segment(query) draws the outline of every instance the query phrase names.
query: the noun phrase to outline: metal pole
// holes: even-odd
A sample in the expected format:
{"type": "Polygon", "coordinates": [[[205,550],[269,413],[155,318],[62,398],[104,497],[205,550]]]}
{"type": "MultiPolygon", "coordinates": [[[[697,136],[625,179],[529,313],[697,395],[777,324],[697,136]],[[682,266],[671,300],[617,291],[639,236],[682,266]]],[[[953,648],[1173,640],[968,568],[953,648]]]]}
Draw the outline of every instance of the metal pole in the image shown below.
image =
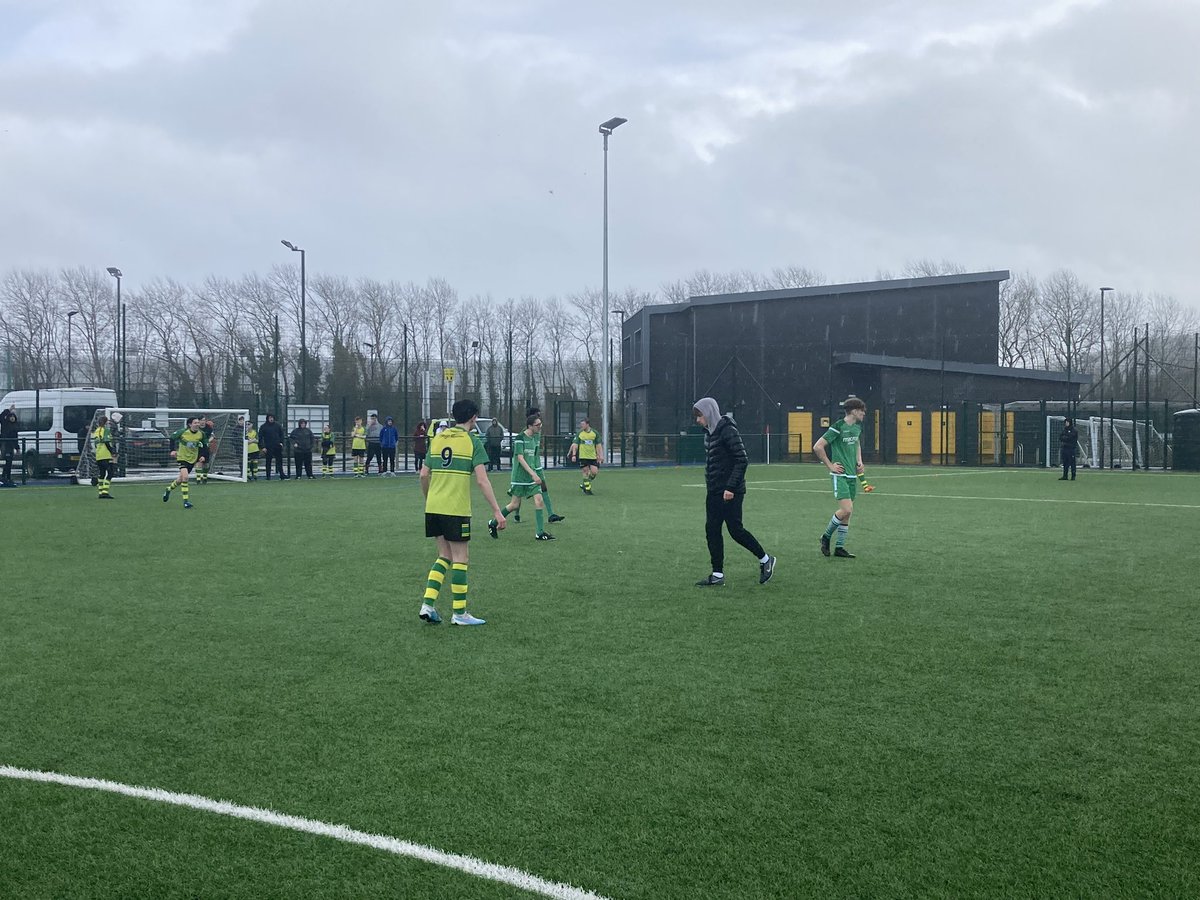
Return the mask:
{"type": "MultiPolygon", "coordinates": [[[[403,323],[403,346],[402,350],[403,364],[403,417],[405,440],[406,449],[410,438],[409,421],[408,356],[408,334],[407,323],[403,323]]],[[[405,452],[405,468],[411,453],[405,452]]]]}
{"type": "Polygon", "coordinates": [[[1072,387],[1071,383],[1072,367],[1072,327],[1070,319],[1070,310],[1068,310],[1068,316],[1066,338],[1066,360],[1067,364],[1066,377],[1066,387],[1067,391],[1066,398],[1067,403],[1066,405],[1067,417],[1072,420],[1072,425],[1074,425],[1074,415],[1072,409],[1072,387]]]}
{"type": "Polygon", "coordinates": [[[272,411],[278,417],[280,409],[280,394],[279,371],[280,335],[278,314],[274,318],[273,348],[274,352],[274,403],[272,411]]]}
{"type": "MultiPolygon", "coordinates": [[[[121,292],[121,275],[116,276],[117,283],[116,312],[116,321],[114,353],[114,386],[119,394],[120,388],[120,347],[122,342],[121,335],[121,311],[122,307],[121,292]]],[[[123,405],[123,401],[119,401],[123,405]]]]}
{"type": "Polygon", "coordinates": [[[1099,456],[1098,461],[1100,469],[1104,469],[1105,463],[1103,433],[1104,398],[1105,364],[1105,294],[1113,289],[1101,286],[1100,291],[1100,374],[1099,395],[1100,413],[1101,419],[1099,456]]]}
{"type": "Polygon", "coordinates": [[[300,401],[302,405],[307,403],[307,365],[308,359],[306,339],[306,251],[301,249],[301,350],[301,370],[300,401]]]}
{"type": "Polygon", "coordinates": [[[1131,424],[1132,422],[1131,435],[1132,445],[1131,449],[1132,459],[1132,470],[1136,471],[1139,467],[1137,448],[1137,430],[1136,417],[1138,393],[1137,389],[1138,367],[1138,356],[1140,348],[1140,337],[1138,329],[1135,325],[1132,353],[1131,380],[1132,394],[1131,424]]]}
{"type": "Polygon", "coordinates": [[[511,327],[508,332],[506,367],[506,391],[508,407],[508,427],[513,431],[521,430],[516,427],[517,423],[513,419],[513,387],[512,370],[513,332],[511,327]]]}
{"type": "Polygon", "coordinates": [[[122,406],[127,406],[127,366],[128,362],[127,353],[127,324],[126,307],[123,302],[120,307],[121,311],[121,382],[120,401],[122,406]]]}
{"type": "MultiPolygon", "coordinates": [[[[608,344],[609,340],[609,297],[608,274],[608,144],[609,132],[603,132],[603,267],[602,284],[603,306],[602,312],[603,332],[602,347],[604,369],[607,370],[610,364],[608,344]]],[[[602,389],[606,395],[602,404],[602,442],[606,448],[609,442],[609,401],[607,385],[602,389]]]]}
{"type": "Polygon", "coordinates": [[[1200,404],[1198,404],[1197,383],[1197,374],[1200,369],[1200,338],[1200,332],[1196,332],[1194,336],[1193,384],[1192,399],[1192,408],[1197,408],[1200,404]]]}
{"type": "Polygon", "coordinates": [[[1144,444],[1144,468],[1149,471],[1150,463],[1150,435],[1151,425],[1150,420],[1151,416],[1150,405],[1150,352],[1149,323],[1145,323],[1145,348],[1144,352],[1145,364],[1145,420],[1144,433],[1145,437],[1144,444]]]}
{"type": "Polygon", "coordinates": [[[73,386],[72,363],[72,334],[73,330],[72,326],[73,320],[73,316],[78,313],[74,311],[68,313],[68,336],[67,381],[68,387],[73,386]]]}

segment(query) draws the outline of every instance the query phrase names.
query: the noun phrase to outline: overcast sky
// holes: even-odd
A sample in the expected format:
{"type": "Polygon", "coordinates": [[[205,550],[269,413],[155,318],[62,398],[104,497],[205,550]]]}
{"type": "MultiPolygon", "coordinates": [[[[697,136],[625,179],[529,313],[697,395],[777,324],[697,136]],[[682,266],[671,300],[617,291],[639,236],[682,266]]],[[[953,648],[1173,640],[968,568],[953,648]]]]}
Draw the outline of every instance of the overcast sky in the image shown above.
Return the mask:
{"type": "Polygon", "coordinates": [[[610,286],[648,289],[695,272],[805,265],[833,281],[865,280],[918,259],[950,260],[971,270],[1074,271],[1089,285],[1168,294],[1200,307],[1200,280],[1193,271],[1200,239],[1200,0],[728,0],[568,2],[541,0],[290,0],[0,0],[0,268],[118,265],[129,286],[158,275],[196,282],[209,274],[236,276],[293,261],[279,240],[287,237],[308,250],[309,271],[415,281],[444,276],[465,296],[563,295],[601,283],[603,152],[598,123],[618,114],[629,119],[610,139],[610,286]]]}

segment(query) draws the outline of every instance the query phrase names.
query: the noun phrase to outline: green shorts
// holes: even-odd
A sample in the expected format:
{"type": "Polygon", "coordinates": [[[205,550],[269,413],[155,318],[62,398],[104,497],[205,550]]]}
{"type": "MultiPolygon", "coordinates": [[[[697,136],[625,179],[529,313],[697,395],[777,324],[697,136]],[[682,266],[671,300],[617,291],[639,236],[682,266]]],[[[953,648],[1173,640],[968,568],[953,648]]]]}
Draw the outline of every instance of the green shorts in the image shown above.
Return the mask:
{"type": "Polygon", "coordinates": [[[840,501],[845,499],[854,500],[857,493],[858,477],[854,475],[831,473],[835,498],[840,501]]]}
{"type": "Polygon", "coordinates": [[[542,489],[540,485],[528,483],[511,484],[507,494],[510,496],[525,498],[529,498],[538,495],[542,489]]]}

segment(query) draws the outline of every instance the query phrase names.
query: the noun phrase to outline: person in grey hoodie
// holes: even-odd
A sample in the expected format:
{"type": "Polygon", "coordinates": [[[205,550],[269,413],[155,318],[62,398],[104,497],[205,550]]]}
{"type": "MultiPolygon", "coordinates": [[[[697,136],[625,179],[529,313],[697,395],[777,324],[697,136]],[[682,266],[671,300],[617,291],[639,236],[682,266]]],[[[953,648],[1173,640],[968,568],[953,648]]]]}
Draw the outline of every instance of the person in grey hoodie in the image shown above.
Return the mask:
{"type": "Polygon", "coordinates": [[[308,426],[307,420],[300,418],[297,428],[292,431],[289,436],[292,443],[295,467],[294,477],[298,481],[303,473],[309,479],[313,479],[312,458],[316,437],[308,426]]]}
{"type": "Polygon", "coordinates": [[[366,429],[367,448],[366,463],[364,469],[364,474],[369,474],[369,469],[372,459],[376,460],[377,474],[383,475],[384,467],[381,438],[383,426],[379,422],[376,414],[371,414],[366,429]]]}
{"type": "Polygon", "coordinates": [[[748,462],[743,442],[731,414],[721,415],[716,399],[704,397],[694,403],[694,415],[697,423],[705,428],[706,472],[706,535],[712,570],[708,577],[696,583],[698,587],[720,586],[724,584],[724,551],[723,528],[727,528],[734,541],[747,549],[758,559],[760,568],[759,583],[766,583],[773,576],[776,558],[767,554],[761,544],[742,524],[742,513],[746,490],[745,475],[748,462]]]}

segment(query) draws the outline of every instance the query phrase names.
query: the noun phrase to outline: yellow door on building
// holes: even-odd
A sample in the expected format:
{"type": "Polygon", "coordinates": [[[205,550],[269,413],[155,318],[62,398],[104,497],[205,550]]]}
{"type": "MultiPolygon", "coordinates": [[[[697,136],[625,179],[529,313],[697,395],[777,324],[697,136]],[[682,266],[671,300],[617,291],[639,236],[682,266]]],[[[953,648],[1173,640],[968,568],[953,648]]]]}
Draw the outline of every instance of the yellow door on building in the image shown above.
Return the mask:
{"type": "Polygon", "coordinates": [[[793,411],[788,413],[788,454],[802,457],[809,452],[812,445],[816,440],[812,430],[813,415],[811,412],[793,411]]]}
{"type": "Polygon", "coordinates": [[[956,414],[952,411],[934,411],[931,415],[931,461],[935,464],[941,464],[944,456],[947,463],[952,465],[955,461],[956,447],[956,414]]]}
{"type": "Polygon", "coordinates": [[[920,462],[922,446],[923,412],[916,410],[902,410],[897,412],[896,431],[896,460],[900,463],[907,463],[920,462]]]}

